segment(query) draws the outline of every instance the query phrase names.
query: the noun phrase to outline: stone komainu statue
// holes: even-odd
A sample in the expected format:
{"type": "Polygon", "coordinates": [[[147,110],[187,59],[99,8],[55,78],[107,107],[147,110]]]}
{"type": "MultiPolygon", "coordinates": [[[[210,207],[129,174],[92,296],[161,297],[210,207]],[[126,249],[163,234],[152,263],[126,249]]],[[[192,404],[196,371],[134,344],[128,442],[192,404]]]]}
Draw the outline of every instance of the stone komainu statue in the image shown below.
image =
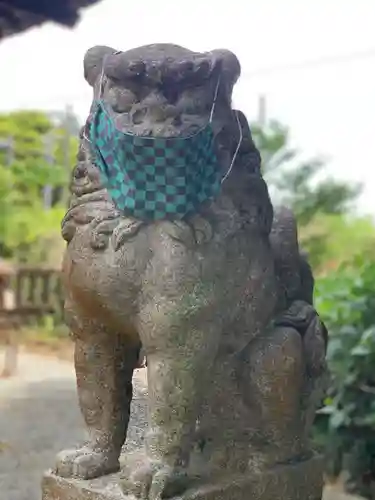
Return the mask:
{"type": "MultiPolygon", "coordinates": [[[[147,358],[149,419],[144,458],[123,480],[123,489],[143,498],[163,498],[181,494],[194,485],[215,485],[222,493],[228,485],[253,484],[253,498],[270,498],[265,492],[277,474],[271,474],[266,482],[255,483],[271,471],[296,469],[295,484],[311,472],[310,486],[293,486],[286,471],[275,487],[277,498],[292,499],[319,499],[321,494],[320,466],[314,460],[309,441],[309,432],[324,389],[326,332],[312,304],[314,281],[308,263],[299,251],[295,218],[285,207],[274,212],[260,169],[260,159],[244,114],[231,108],[232,89],[240,73],[239,61],[226,49],[199,54],[171,44],[155,44],[120,53],[108,47],[94,47],[87,52],[84,62],[85,78],[93,89],[93,102],[87,122],[82,131],[77,165],[73,171],[71,204],[61,226],[67,245],[63,267],[66,296],[66,319],[75,342],[75,363],[79,402],[89,433],[89,441],[81,448],[60,453],[55,472],[60,477],[94,478],[119,470],[119,454],[126,438],[132,394],[132,376],[142,348],[147,358]]],[[[233,493],[227,498],[241,498],[233,493]]]]}

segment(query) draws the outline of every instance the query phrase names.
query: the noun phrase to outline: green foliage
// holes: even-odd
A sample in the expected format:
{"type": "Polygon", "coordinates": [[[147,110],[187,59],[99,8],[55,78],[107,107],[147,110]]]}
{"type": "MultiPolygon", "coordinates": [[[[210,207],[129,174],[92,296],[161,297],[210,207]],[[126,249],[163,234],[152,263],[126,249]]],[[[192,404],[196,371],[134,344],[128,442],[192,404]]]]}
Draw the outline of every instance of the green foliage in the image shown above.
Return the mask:
{"type": "Polygon", "coordinates": [[[0,138],[2,142],[11,140],[11,148],[0,150],[0,253],[8,257],[29,262],[45,260],[53,242],[58,242],[60,222],[65,210],[66,197],[65,195],[71,167],[74,163],[77,141],[75,137],[70,138],[62,126],[56,126],[45,113],[34,111],[19,111],[14,113],[0,115],[0,138]],[[52,206],[46,206],[43,197],[43,189],[49,185],[53,193],[52,206]]]}
{"type": "Polygon", "coordinates": [[[374,223],[371,217],[356,217],[349,215],[337,215],[317,214],[313,220],[306,226],[299,226],[299,239],[302,247],[308,247],[309,251],[309,260],[316,273],[320,274],[335,269],[342,263],[347,262],[354,258],[358,253],[367,252],[375,246],[375,228],[374,223]]]}
{"type": "MultiPolygon", "coordinates": [[[[263,174],[269,186],[272,199],[279,204],[285,204],[293,210],[298,223],[302,245],[308,252],[315,270],[332,257],[329,247],[332,242],[332,231],[336,229],[338,234],[341,230],[345,234],[357,232],[343,215],[349,212],[352,204],[360,193],[360,186],[352,185],[324,176],[325,163],[321,158],[315,158],[304,160],[296,149],[290,148],[290,134],[288,128],[276,121],[270,121],[266,126],[261,127],[256,123],[251,126],[254,141],[261,153],[263,174]]],[[[371,229],[370,234],[375,233],[371,229]]]]}
{"type": "Polygon", "coordinates": [[[332,381],[325,408],[318,413],[317,424],[318,435],[327,443],[328,473],[336,477],[343,471],[347,472],[348,478],[346,485],[349,492],[359,494],[369,499],[373,498],[375,482],[375,308],[375,261],[367,259],[365,255],[356,259],[349,265],[343,266],[336,271],[317,281],[316,302],[317,308],[329,331],[329,341],[327,357],[332,377],[332,381]]]}

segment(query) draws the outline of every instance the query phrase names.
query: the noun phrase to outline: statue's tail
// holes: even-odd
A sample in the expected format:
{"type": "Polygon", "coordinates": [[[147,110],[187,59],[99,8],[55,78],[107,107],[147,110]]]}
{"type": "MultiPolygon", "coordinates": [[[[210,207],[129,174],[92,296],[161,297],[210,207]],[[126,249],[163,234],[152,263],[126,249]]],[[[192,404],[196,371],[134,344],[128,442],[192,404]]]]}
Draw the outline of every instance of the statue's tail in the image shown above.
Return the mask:
{"type": "Polygon", "coordinates": [[[325,368],[325,356],[328,337],[326,327],[320,319],[313,305],[314,281],[312,270],[305,255],[300,252],[298,242],[296,220],[291,210],[283,207],[275,212],[270,238],[274,253],[276,272],[279,280],[280,300],[280,315],[275,323],[279,326],[286,326],[294,328],[301,334],[305,354],[306,370],[311,377],[319,377],[325,368]]]}

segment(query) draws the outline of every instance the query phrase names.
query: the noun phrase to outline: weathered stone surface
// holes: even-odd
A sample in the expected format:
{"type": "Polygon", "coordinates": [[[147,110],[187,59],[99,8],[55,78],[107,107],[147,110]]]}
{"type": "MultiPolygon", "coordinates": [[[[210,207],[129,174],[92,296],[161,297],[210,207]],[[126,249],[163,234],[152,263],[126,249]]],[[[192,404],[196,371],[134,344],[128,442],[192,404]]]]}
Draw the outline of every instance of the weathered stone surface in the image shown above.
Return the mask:
{"type": "MultiPolygon", "coordinates": [[[[183,500],[273,500],[320,500],[322,496],[322,459],[314,458],[309,460],[295,464],[276,466],[268,471],[257,474],[230,476],[224,480],[219,479],[213,484],[190,489],[177,498],[183,500]]],[[[61,478],[48,472],[43,479],[43,495],[42,500],[122,500],[133,497],[122,493],[119,483],[121,479],[119,474],[114,474],[89,481],[61,478]]]]}
{"type": "MultiPolygon", "coordinates": [[[[94,103],[82,135],[77,165],[73,173],[71,206],[62,223],[63,236],[68,242],[63,272],[66,290],[66,318],[75,342],[75,360],[79,401],[89,434],[89,441],[79,448],[60,453],[54,472],[60,477],[89,480],[119,471],[119,456],[126,437],[132,394],[132,376],[142,347],[147,359],[149,425],[141,461],[126,464],[120,484],[123,493],[153,500],[187,494],[198,483],[198,492],[210,498],[244,498],[252,488],[254,499],[266,499],[285,488],[285,498],[318,500],[321,490],[320,469],[303,460],[311,455],[310,429],[324,390],[326,331],[312,304],[314,282],[310,267],[299,250],[295,218],[286,208],[274,212],[260,169],[260,158],[244,115],[231,109],[232,88],[240,73],[239,61],[230,51],[218,50],[202,54],[169,44],[157,44],[119,53],[108,47],[95,47],[85,57],[85,77],[94,90],[94,103]],[[129,179],[124,161],[112,175],[108,163],[104,166],[98,151],[101,143],[110,164],[126,145],[132,150],[140,172],[157,185],[160,173],[170,176],[170,166],[159,146],[152,147],[155,137],[169,150],[182,139],[208,129],[214,145],[215,168],[222,181],[220,192],[180,218],[157,220],[139,218],[114,203],[107,185],[111,179],[129,179]],[[94,146],[88,137],[91,127],[97,124],[98,99],[106,120],[94,146]],[[148,167],[160,169],[154,178],[148,167]]],[[[197,152],[178,147],[178,159],[189,167],[197,152]]]]}

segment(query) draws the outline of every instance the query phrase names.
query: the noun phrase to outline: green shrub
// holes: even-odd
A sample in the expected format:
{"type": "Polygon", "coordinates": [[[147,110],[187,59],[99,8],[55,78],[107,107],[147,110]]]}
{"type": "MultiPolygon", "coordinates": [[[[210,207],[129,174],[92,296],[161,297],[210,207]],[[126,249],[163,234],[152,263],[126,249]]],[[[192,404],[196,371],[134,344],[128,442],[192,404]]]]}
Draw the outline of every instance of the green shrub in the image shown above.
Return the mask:
{"type": "Polygon", "coordinates": [[[344,470],[347,475],[346,486],[348,491],[370,499],[374,498],[375,484],[375,262],[363,257],[355,259],[350,265],[342,266],[335,272],[319,280],[316,287],[316,306],[329,331],[329,341],[327,357],[332,379],[330,388],[324,407],[318,414],[316,425],[318,438],[323,436],[326,443],[327,463],[327,474],[336,477],[344,470]]]}

